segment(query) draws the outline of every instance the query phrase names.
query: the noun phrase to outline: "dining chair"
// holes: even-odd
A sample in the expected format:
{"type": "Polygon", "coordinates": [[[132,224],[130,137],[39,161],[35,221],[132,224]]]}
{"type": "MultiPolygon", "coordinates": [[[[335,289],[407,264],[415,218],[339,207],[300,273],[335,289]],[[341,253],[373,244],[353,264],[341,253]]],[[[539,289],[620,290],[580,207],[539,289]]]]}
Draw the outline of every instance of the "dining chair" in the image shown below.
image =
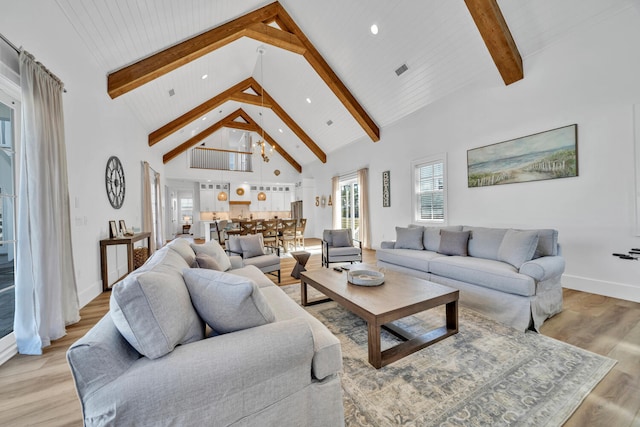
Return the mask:
{"type": "Polygon", "coordinates": [[[254,234],[256,233],[255,222],[252,220],[242,220],[239,222],[240,228],[240,233],[238,234],[243,235],[254,234]]]}
{"type": "Polygon", "coordinates": [[[288,251],[288,247],[292,242],[295,250],[296,238],[296,226],[297,220],[293,219],[283,219],[281,233],[279,239],[285,253],[288,251]]]}
{"type": "Polygon", "coordinates": [[[269,244],[277,247],[278,241],[278,220],[264,220],[262,223],[262,229],[261,233],[262,233],[265,244],[269,244]]]}
{"type": "Polygon", "coordinates": [[[298,245],[302,247],[304,250],[305,246],[304,233],[305,231],[307,220],[306,218],[300,218],[296,228],[295,241],[295,243],[296,249],[298,245]]]}

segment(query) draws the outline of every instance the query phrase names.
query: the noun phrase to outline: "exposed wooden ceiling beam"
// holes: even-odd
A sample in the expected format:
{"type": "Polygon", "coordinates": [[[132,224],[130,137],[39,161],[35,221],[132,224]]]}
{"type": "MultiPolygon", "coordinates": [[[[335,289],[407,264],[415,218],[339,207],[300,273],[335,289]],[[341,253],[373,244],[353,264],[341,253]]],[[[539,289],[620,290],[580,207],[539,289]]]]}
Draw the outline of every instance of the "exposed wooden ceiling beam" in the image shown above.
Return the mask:
{"type": "Polygon", "coordinates": [[[276,21],[281,28],[294,34],[299,38],[302,44],[306,47],[306,51],[303,55],[306,60],[327,85],[374,142],[380,141],[380,132],[378,126],[359,103],[325,60],[302,31],[279,3],[276,3],[278,8],[277,17],[276,21]]]}
{"type": "MultiPolygon", "coordinates": [[[[263,101],[261,96],[263,89],[259,83],[251,77],[249,77],[200,105],[176,119],[153,132],[149,136],[149,146],[153,145],[189,123],[206,114],[221,105],[227,101],[236,101],[261,106],[263,101]],[[246,89],[252,89],[257,95],[245,93],[246,89]]],[[[270,108],[318,158],[324,163],[326,163],[326,154],[269,94],[265,89],[264,94],[264,107],[270,108]]]]}
{"type": "Polygon", "coordinates": [[[231,95],[237,92],[242,92],[249,88],[253,79],[249,78],[240,82],[182,115],[149,134],[149,146],[152,146],[184,126],[208,113],[229,100],[231,95]]]}
{"type": "Polygon", "coordinates": [[[108,75],[108,94],[113,98],[120,96],[190,62],[245,36],[248,28],[255,24],[275,19],[278,10],[277,3],[273,3],[240,17],[168,48],[108,75]]]}
{"type": "Polygon", "coordinates": [[[290,165],[300,173],[302,172],[301,165],[292,157],[242,109],[238,109],[219,121],[163,155],[163,163],[165,164],[172,160],[190,148],[196,145],[207,137],[224,127],[239,129],[255,132],[262,135],[267,142],[274,147],[274,150],[280,154],[290,165]],[[238,118],[242,118],[244,121],[237,121],[238,118]]]}
{"type": "Polygon", "coordinates": [[[497,0],[465,0],[468,9],[482,37],[505,84],[508,85],[524,78],[522,59],[505,20],[497,3],[497,0]]]}
{"type": "Polygon", "coordinates": [[[278,1],[164,50],[108,75],[108,93],[113,98],[117,97],[223,46],[245,36],[303,55],[311,66],[333,92],[373,141],[378,141],[380,137],[379,128],[301,30],[278,1]],[[269,22],[276,22],[280,29],[268,26],[269,22]]]}

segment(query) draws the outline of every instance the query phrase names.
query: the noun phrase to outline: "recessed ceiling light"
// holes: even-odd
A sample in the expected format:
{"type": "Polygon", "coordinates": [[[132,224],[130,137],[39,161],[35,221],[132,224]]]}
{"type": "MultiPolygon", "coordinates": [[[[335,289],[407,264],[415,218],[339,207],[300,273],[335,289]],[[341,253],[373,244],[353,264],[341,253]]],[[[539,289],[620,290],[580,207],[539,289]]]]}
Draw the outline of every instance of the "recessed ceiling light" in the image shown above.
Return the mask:
{"type": "Polygon", "coordinates": [[[202,118],[202,121],[204,121],[208,118],[206,116],[202,118]]]}
{"type": "Polygon", "coordinates": [[[311,103],[311,99],[310,98],[306,98],[307,103],[311,103]]]}
{"type": "Polygon", "coordinates": [[[377,35],[379,31],[377,24],[372,24],[370,28],[370,30],[373,35],[377,35]]]}
{"type": "Polygon", "coordinates": [[[283,130],[280,128],[277,130],[281,133],[283,133],[283,130]]]}
{"type": "Polygon", "coordinates": [[[203,80],[207,78],[208,76],[209,75],[205,74],[201,76],[201,80],[202,78],[203,80]]]}

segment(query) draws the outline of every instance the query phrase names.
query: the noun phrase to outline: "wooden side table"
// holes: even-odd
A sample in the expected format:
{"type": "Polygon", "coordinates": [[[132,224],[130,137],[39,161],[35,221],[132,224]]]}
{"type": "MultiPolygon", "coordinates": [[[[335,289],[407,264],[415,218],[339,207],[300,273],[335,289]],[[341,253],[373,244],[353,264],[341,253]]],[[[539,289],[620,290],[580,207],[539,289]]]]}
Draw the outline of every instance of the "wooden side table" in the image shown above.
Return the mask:
{"type": "Polygon", "coordinates": [[[134,270],[134,243],[141,240],[146,239],[147,241],[147,248],[150,248],[150,232],[140,232],[142,233],[137,233],[132,236],[117,237],[108,239],[104,239],[100,241],[101,271],[103,286],[103,292],[111,289],[108,282],[108,267],[107,246],[116,245],[127,245],[128,273],[116,280],[116,282],[121,280],[134,270]]]}
{"type": "Polygon", "coordinates": [[[296,261],[296,265],[294,267],[292,271],[291,276],[297,279],[300,279],[300,273],[306,271],[305,267],[311,254],[306,251],[297,251],[293,252],[289,252],[296,261]]]}

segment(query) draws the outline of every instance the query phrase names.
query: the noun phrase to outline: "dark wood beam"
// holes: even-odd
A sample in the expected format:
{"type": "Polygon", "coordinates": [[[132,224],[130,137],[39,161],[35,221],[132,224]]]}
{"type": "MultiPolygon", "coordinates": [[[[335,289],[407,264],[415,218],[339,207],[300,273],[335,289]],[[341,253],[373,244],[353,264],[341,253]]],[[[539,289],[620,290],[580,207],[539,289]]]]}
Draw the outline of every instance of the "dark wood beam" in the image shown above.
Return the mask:
{"type": "Polygon", "coordinates": [[[302,31],[279,3],[276,3],[278,8],[277,17],[276,21],[284,30],[296,35],[300,40],[302,44],[306,47],[306,51],[303,55],[306,60],[342,103],[371,139],[375,142],[379,141],[380,137],[380,130],[376,124],[325,60],[302,31]]]}
{"type": "Polygon", "coordinates": [[[221,120],[184,142],[167,153],[163,154],[163,163],[165,164],[172,160],[179,155],[186,151],[200,142],[207,137],[219,130],[224,126],[222,125],[223,121],[221,120]]]}
{"type": "Polygon", "coordinates": [[[253,80],[251,77],[240,82],[182,115],[149,134],[149,146],[152,146],[184,126],[208,113],[229,100],[231,95],[238,92],[242,92],[250,87],[253,80]]]}
{"type": "Polygon", "coordinates": [[[505,20],[497,3],[497,0],[465,0],[468,9],[482,37],[505,84],[508,85],[524,78],[522,59],[505,20]]]}
{"type": "Polygon", "coordinates": [[[277,3],[272,3],[257,10],[242,16],[227,23],[184,41],[112,73],[108,74],[108,94],[113,98],[120,96],[159,77],[232,42],[246,35],[247,29],[257,23],[261,23],[275,19],[278,9],[277,3]]]}

